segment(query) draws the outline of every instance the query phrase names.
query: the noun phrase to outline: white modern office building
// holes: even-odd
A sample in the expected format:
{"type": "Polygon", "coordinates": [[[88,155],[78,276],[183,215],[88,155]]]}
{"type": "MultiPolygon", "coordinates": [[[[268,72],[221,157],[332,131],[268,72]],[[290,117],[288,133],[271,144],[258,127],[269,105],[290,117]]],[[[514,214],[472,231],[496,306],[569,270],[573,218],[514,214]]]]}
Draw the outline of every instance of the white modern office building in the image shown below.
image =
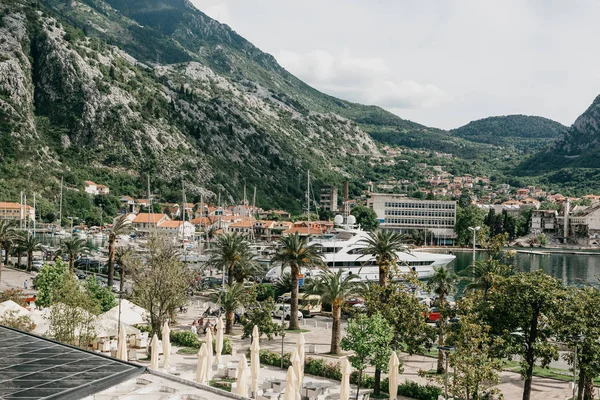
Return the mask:
{"type": "Polygon", "coordinates": [[[371,193],[367,205],[374,210],[380,223],[380,228],[393,230],[405,234],[418,230],[424,231],[428,235],[433,235],[425,241],[438,245],[452,245],[456,237],[455,229],[456,219],[456,201],[423,200],[410,198],[400,194],[391,194],[371,193]]]}

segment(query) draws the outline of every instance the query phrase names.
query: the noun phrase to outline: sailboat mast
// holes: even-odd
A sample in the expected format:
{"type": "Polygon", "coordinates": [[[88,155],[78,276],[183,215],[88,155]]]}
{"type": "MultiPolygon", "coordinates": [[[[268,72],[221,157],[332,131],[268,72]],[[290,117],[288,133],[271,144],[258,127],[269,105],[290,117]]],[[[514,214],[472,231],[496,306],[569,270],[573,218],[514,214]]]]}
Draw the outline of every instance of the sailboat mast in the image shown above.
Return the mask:
{"type": "Polygon", "coordinates": [[[35,238],[36,232],[36,195],[34,191],[33,196],[33,234],[35,238]]]}
{"type": "Polygon", "coordinates": [[[62,225],[62,213],[63,193],[63,189],[64,177],[61,177],[60,195],[59,204],[59,220],[58,218],[59,225],[59,229],[61,229],[62,225]]]}
{"type": "Polygon", "coordinates": [[[148,201],[148,234],[150,234],[151,220],[151,213],[153,209],[152,207],[152,203],[150,185],[150,177],[148,174],[147,179],[148,201]]]}
{"type": "Polygon", "coordinates": [[[307,205],[307,216],[308,236],[310,236],[310,170],[308,170],[307,173],[307,191],[306,195],[307,205]]]}

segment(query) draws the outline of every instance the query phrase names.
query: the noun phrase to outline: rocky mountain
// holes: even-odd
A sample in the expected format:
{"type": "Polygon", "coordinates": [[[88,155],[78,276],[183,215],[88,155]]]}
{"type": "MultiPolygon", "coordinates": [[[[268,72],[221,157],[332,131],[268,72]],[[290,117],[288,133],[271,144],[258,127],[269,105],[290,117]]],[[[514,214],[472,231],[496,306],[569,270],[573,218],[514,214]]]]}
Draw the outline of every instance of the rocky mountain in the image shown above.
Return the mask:
{"type": "Polygon", "coordinates": [[[552,142],[556,137],[567,129],[564,125],[546,118],[534,116],[518,115],[510,115],[506,116],[496,116],[473,121],[466,125],[450,131],[453,136],[459,137],[473,142],[484,143],[500,146],[513,147],[523,151],[532,152],[552,142]]]}
{"type": "Polygon", "coordinates": [[[257,186],[259,200],[266,206],[299,207],[304,189],[302,176],[308,168],[319,181],[334,182],[358,175],[366,159],[378,152],[373,140],[358,123],[363,118],[365,126],[380,123],[379,115],[401,124],[402,120],[378,108],[355,105],[322,94],[306,85],[278,66],[273,58],[257,49],[225,26],[205,16],[186,2],[173,0],[155,1],[46,0],[32,3],[25,0],[3,0],[0,24],[0,172],[0,195],[15,199],[20,189],[35,190],[47,198],[55,194],[60,175],[64,176],[66,184],[75,187],[87,178],[107,185],[118,194],[142,195],[145,191],[146,175],[150,176],[155,190],[167,198],[180,199],[182,182],[190,193],[238,200],[244,184],[257,186]],[[139,11],[138,20],[128,18],[129,9],[139,11]]]}
{"type": "Polygon", "coordinates": [[[561,189],[565,188],[574,192],[595,191],[600,190],[600,130],[600,96],[598,96],[583,114],[577,118],[573,125],[562,133],[546,148],[538,152],[526,160],[511,173],[515,175],[534,177],[545,183],[557,186],[561,189]]]}

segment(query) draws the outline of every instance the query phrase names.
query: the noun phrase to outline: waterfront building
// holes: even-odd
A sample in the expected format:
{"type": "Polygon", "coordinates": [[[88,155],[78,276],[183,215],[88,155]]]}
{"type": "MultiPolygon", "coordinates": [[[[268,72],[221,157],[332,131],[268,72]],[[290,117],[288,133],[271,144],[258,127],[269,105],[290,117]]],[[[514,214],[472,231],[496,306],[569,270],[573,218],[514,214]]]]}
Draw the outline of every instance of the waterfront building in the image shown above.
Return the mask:
{"type": "Polygon", "coordinates": [[[0,202],[0,220],[10,220],[14,221],[27,220],[27,219],[32,220],[35,218],[35,209],[28,205],[22,205],[18,203],[14,202],[0,202]]]}
{"type": "Polygon", "coordinates": [[[320,208],[326,211],[333,212],[333,213],[338,211],[338,188],[335,186],[323,186],[320,191],[320,208]]]}
{"type": "Polygon", "coordinates": [[[409,198],[401,194],[393,194],[371,193],[368,203],[368,207],[372,208],[375,212],[382,228],[396,231],[403,234],[409,234],[415,231],[424,231],[428,233],[433,233],[435,244],[453,244],[456,237],[455,229],[456,219],[456,201],[421,200],[409,198]]]}

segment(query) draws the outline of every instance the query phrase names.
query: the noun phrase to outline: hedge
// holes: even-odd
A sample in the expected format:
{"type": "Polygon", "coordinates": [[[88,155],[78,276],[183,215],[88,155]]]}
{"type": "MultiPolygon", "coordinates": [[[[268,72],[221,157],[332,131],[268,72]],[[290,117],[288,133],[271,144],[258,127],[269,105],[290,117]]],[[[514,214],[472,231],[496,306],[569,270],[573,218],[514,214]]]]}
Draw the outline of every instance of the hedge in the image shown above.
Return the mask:
{"type": "MultiPolygon", "coordinates": [[[[198,336],[190,331],[171,331],[170,336],[171,343],[177,346],[194,348],[199,349],[204,342],[199,340],[198,336]]],[[[224,337],[223,344],[223,349],[222,354],[232,354],[232,340],[228,337],[224,337]]],[[[215,351],[216,345],[216,339],[213,339],[213,351],[215,351]]]]}
{"type": "MultiPolygon", "coordinates": [[[[305,360],[304,370],[306,374],[341,381],[341,371],[339,363],[329,363],[322,359],[307,357],[305,360]]],[[[442,390],[435,386],[429,385],[421,385],[415,382],[407,381],[398,386],[398,394],[418,400],[437,400],[438,396],[442,394],[442,390]]],[[[261,363],[277,367],[281,366],[281,354],[265,350],[261,350],[259,356],[261,363]]],[[[365,388],[373,388],[375,381],[373,376],[367,374],[363,374],[360,387],[365,388]]],[[[382,392],[388,392],[389,382],[387,378],[381,381],[380,387],[382,392]]],[[[291,364],[290,361],[291,353],[284,353],[284,368],[288,368],[291,364]]],[[[358,383],[358,371],[353,371],[350,377],[350,381],[353,385],[358,383]]]]}

